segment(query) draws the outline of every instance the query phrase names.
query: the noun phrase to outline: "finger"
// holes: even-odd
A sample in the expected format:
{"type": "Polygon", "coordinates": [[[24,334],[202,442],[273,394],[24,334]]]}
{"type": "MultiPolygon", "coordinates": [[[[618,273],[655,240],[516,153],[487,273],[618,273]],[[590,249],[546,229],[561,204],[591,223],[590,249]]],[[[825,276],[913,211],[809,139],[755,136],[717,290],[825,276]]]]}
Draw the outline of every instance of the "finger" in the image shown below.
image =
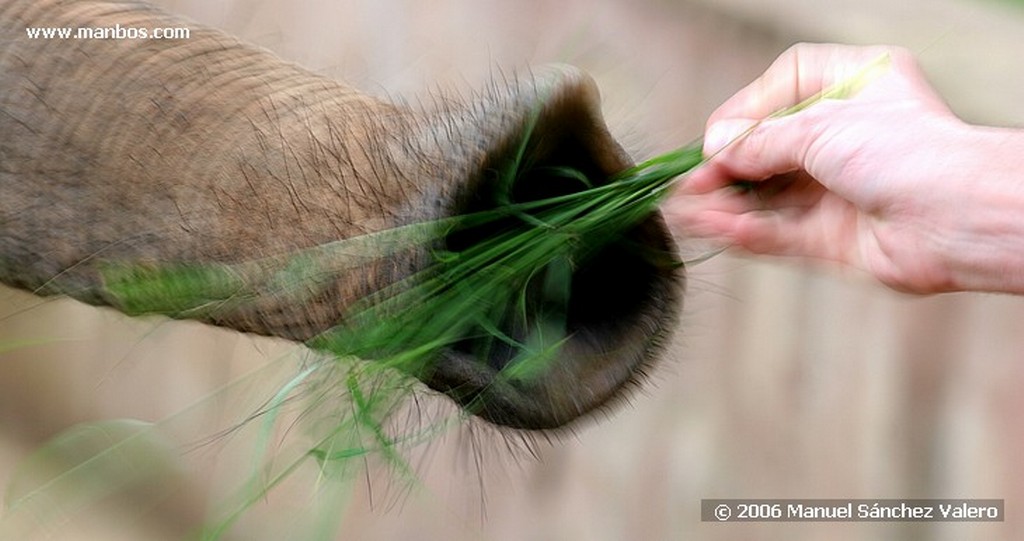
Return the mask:
{"type": "Polygon", "coordinates": [[[812,255],[805,253],[804,248],[806,244],[802,238],[806,232],[801,228],[795,227],[793,221],[786,218],[774,212],[761,211],[737,215],[732,225],[731,237],[734,244],[754,253],[780,255],[812,255]]]}
{"type": "Polygon", "coordinates": [[[780,55],[760,77],[738,92],[715,111],[708,119],[708,126],[728,118],[744,118],[761,119],[811,97],[839,81],[847,80],[861,70],[869,63],[886,53],[894,54],[901,59],[907,59],[911,56],[898,48],[883,46],[864,47],[830,44],[803,44],[793,46],[780,55]]]}
{"type": "Polygon", "coordinates": [[[795,241],[794,233],[800,233],[787,226],[787,222],[774,213],[766,211],[756,211],[737,213],[726,210],[706,209],[687,214],[684,220],[670,222],[674,229],[683,233],[688,237],[695,237],[716,240],[723,243],[739,247],[754,253],[780,255],[799,255],[795,241]]]}
{"type": "Polygon", "coordinates": [[[808,112],[793,116],[767,120],[753,124],[745,119],[720,121],[707,129],[707,140],[719,143],[725,141],[724,146],[709,153],[709,162],[715,164],[718,176],[742,180],[758,181],[807,168],[806,159],[812,144],[821,135],[822,123],[816,121],[822,111],[808,112]]]}
{"type": "Polygon", "coordinates": [[[727,171],[719,165],[717,161],[715,162],[707,162],[691,172],[678,183],[674,195],[701,195],[710,193],[727,186],[733,183],[735,179],[728,175],[727,171]]]}
{"type": "Polygon", "coordinates": [[[771,178],[774,182],[773,193],[784,191],[791,192],[790,187],[804,187],[817,181],[801,170],[805,168],[806,150],[802,151],[800,147],[810,147],[811,141],[805,139],[814,135],[813,126],[820,125],[815,119],[802,118],[797,122],[776,122],[768,124],[742,120],[723,121],[710,128],[705,138],[705,154],[707,161],[684,178],[676,192],[683,195],[703,195],[733,184],[738,180],[759,181],[771,178]],[[773,146],[785,146],[786,155],[779,157],[773,146]],[[740,146],[736,149],[730,149],[727,155],[719,156],[729,146],[740,146]],[[766,162],[764,154],[774,156],[776,160],[766,162]],[[799,129],[797,133],[785,132],[794,128],[799,129]],[[809,124],[807,128],[800,127],[804,123],[809,124]]]}
{"type": "Polygon", "coordinates": [[[750,133],[761,123],[761,119],[732,118],[720,121],[714,124],[709,124],[705,132],[703,151],[705,157],[712,158],[726,147],[736,142],[750,133]]]}
{"type": "Polygon", "coordinates": [[[792,210],[807,209],[820,204],[823,198],[829,195],[827,190],[823,186],[803,170],[773,177],[750,185],[749,197],[757,200],[761,210],[792,210]]]}
{"type": "Polygon", "coordinates": [[[831,254],[826,254],[821,251],[822,231],[818,228],[810,227],[806,219],[798,218],[774,211],[755,211],[738,214],[709,211],[697,219],[703,231],[708,232],[718,238],[753,253],[783,256],[795,256],[830,259],[831,254]]]}
{"type": "Polygon", "coordinates": [[[853,240],[857,231],[857,212],[842,200],[818,201],[806,207],[813,194],[807,196],[807,201],[800,201],[800,196],[791,197],[793,206],[780,206],[770,199],[765,201],[751,195],[724,190],[713,195],[684,198],[667,204],[666,217],[674,229],[687,235],[715,239],[758,253],[800,256],[851,262],[850,247],[856,244],[853,240]]]}
{"type": "Polygon", "coordinates": [[[737,215],[757,210],[761,203],[753,196],[731,189],[724,189],[701,195],[675,195],[662,205],[661,210],[666,222],[675,230],[690,236],[713,238],[723,233],[712,223],[705,223],[707,218],[723,215],[737,215]]]}
{"type": "Polygon", "coordinates": [[[727,189],[717,191],[709,194],[696,196],[681,196],[671,198],[662,205],[663,213],[674,216],[685,217],[705,211],[728,212],[737,214],[761,209],[762,204],[758,199],[750,194],[741,193],[737,190],[727,189]]]}
{"type": "MultiPolygon", "coordinates": [[[[662,205],[662,210],[668,219],[682,223],[686,223],[691,215],[710,210],[737,214],[758,210],[805,210],[820,203],[827,192],[823,186],[803,171],[771,178],[754,186],[748,190],[742,190],[734,186],[724,185],[715,190],[679,189],[662,205]]],[[[733,183],[730,177],[724,177],[729,184],[733,183]]],[[[720,183],[717,179],[710,182],[720,183]]]]}

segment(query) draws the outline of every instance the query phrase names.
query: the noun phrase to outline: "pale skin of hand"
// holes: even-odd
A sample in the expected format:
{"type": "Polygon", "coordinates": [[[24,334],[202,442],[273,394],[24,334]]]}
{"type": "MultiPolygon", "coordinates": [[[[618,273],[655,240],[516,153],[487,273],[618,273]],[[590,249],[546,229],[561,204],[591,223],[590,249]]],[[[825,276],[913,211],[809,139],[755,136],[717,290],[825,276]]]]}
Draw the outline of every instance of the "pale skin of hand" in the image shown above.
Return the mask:
{"type": "Polygon", "coordinates": [[[685,178],[663,209],[669,223],[680,235],[710,238],[757,253],[836,261],[866,271],[894,289],[921,294],[954,291],[1024,292],[1024,131],[968,125],[955,116],[931,86],[911,53],[899,48],[800,44],[783,53],[762,76],[721,105],[708,119],[704,151],[712,159],[685,178]],[[850,98],[822,101],[794,115],[762,120],[854,75],[887,53],[890,64],[850,98]],[[748,181],[749,190],[736,189],[736,181],[748,181]]]}

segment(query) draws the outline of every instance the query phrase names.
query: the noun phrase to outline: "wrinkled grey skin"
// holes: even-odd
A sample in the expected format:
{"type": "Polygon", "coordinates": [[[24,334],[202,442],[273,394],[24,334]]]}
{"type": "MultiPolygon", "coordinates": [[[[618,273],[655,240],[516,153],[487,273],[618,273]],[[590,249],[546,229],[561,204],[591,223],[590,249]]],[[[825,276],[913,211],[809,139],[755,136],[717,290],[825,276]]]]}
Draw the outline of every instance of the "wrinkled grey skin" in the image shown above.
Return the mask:
{"type": "MultiPolygon", "coordinates": [[[[65,294],[92,304],[119,306],[104,290],[98,269],[106,263],[236,263],[280,255],[382,229],[474,210],[486,199],[487,178],[518,143],[532,114],[538,110],[533,155],[545,163],[574,166],[603,179],[629,165],[629,160],[609,135],[599,114],[597,90],[589,78],[570,67],[549,68],[493,87],[470,101],[437,100],[432,110],[414,110],[369,97],[220,32],[133,2],[9,0],[0,5],[0,281],[44,295],[65,294]],[[117,25],[139,28],[189,27],[188,40],[31,40],[26,27],[113,27],[117,25]]],[[[613,247],[576,275],[569,325],[574,334],[551,371],[530,384],[494,386],[497,360],[480,360],[453,348],[423,381],[463,403],[481,395],[479,415],[498,424],[528,428],[559,427],[608,402],[653,359],[677,312],[682,286],[680,272],[650,263],[634,249],[613,247]]],[[[300,304],[283,296],[267,296],[245,306],[201,317],[205,322],[244,331],[305,341],[337,323],[350,302],[420,268],[425,254],[405,253],[340,273],[300,304]]],[[[620,245],[640,244],[671,252],[671,243],[659,218],[653,217],[620,245]]],[[[544,178],[532,178],[537,193],[543,193],[544,178]]]]}

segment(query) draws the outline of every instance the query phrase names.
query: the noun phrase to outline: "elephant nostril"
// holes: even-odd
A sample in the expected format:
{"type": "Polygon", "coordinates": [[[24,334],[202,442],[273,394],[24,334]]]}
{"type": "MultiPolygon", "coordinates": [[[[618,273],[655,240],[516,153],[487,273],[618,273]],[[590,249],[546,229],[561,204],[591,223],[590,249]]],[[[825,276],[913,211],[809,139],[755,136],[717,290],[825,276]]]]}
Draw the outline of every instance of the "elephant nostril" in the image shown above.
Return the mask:
{"type": "MultiPolygon", "coordinates": [[[[538,322],[558,325],[566,336],[584,333],[599,341],[612,342],[617,339],[618,329],[634,318],[649,301],[651,284],[676,265],[668,246],[656,248],[650,242],[650,226],[641,226],[615,239],[602,239],[603,246],[583,259],[569,262],[568,272],[545,268],[543,274],[523,280],[521,303],[507,308],[499,318],[499,329],[506,337],[521,342],[538,322]]],[[[584,154],[571,151],[546,158],[522,175],[512,187],[512,202],[520,203],[550,198],[577,192],[589,187],[577,180],[550,174],[556,163],[585,175],[598,185],[607,180],[607,175],[598,172],[592,164],[577,160],[584,154]]],[[[482,330],[452,346],[455,350],[475,356],[496,370],[502,370],[519,352],[518,348],[482,330]]],[[[453,232],[445,238],[445,250],[457,253],[521,225],[522,217],[510,216],[485,225],[453,232]]],[[[467,212],[485,211],[500,205],[493,193],[493,185],[478,188],[473,206],[467,207],[467,212]]]]}
{"type": "MultiPolygon", "coordinates": [[[[562,241],[581,244],[566,259],[556,259],[532,276],[510,273],[508,287],[520,293],[494,314],[486,325],[477,326],[448,348],[426,383],[452,397],[470,412],[497,424],[530,429],[551,428],[566,424],[609,401],[652,360],[660,339],[669,331],[679,307],[681,276],[673,245],[658,216],[653,215],[635,226],[611,237],[582,239],[565,236],[562,241]],[[524,349],[544,349],[548,357],[530,372],[530,378],[509,377],[524,359],[524,349]]],[[[599,153],[620,151],[610,138],[595,138],[584,122],[556,122],[537,126],[522,155],[517,144],[492,154],[476,180],[466,185],[454,215],[494,211],[506,205],[549,199],[608,183],[617,172],[600,163],[622,161],[599,153]]],[[[476,227],[452,230],[443,240],[444,251],[459,254],[527,225],[545,227],[539,217],[514,212],[476,227]]],[[[563,233],[553,228],[547,234],[554,237],[563,233]]]]}
{"type": "MultiPolygon", "coordinates": [[[[558,136],[557,151],[549,155],[538,156],[536,146],[528,142],[523,156],[516,156],[513,148],[493,154],[480,176],[466,191],[456,215],[462,215],[488,212],[510,205],[538,201],[578,192],[607,181],[610,175],[598,166],[578,139],[548,132],[542,135],[549,142],[558,136]],[[514,178],[509,185],[506,175],[514,178]]],[[[571,334],[585,328],[580,323],[593,316],[595,306],[586,298],[595,294],[593,272],[582,272],[580,281],[570,267],[580,262],[564,262],[565,269],[560,271],[547,266],[539,276],[509,276],[510,281],[521,281],[509,286],[522,292],[518,304],[508,306],[495,319],[503,339],[495,339],[494,333],[482,329],[453,346],[454,350],[473,356],[500,371],[515,359],[520,349],[510,342],[524,342],[531,328],[541,321],[557,326],[561,334],[571,334]]],[[[540,219],[516,213],[476,226],[453,230],[444,239],[444,250],[457,254],[524,226],[524,220],[540,219]]]]}

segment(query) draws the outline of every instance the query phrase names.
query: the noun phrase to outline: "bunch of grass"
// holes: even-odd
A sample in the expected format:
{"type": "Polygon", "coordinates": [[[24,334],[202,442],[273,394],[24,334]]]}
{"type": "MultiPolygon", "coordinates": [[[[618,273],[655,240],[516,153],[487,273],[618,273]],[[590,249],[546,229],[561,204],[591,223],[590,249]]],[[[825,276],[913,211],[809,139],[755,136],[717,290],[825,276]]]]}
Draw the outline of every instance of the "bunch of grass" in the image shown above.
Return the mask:
{"type": "Polygon", "coordinates": [[[433,250],[433,265],[361,302],[344,323],[312,341],[311,346],[337,354],[374,359],[413,375],[424,375],[441,350],[467,338],[478,339],[483,357],[487,349],[501,345],[519,352],[502,370],[501,375],[513,379],[535,378],[565,339],[565,321],[568,305],[571,273],[607,244],[620,237],[652,214],[669,190],[673,179],[702,162],[700,147],[691,145],[665,154],[623,172],[606,184],[597,186],[577,171],[566,168],[548,168],[547,175],[565,177],[580,183],[581,191],[542,200],[518,203],[511,201],[511,191],[519,176],[529,169],[523,144],[515,161],[522,166],[507,171],[501,179],[499,197],[507,202],[498,209],[458,217],[441,223],[436,235],[440,238],[501,222],[504,227],[459,251],[433,250]],[[530,290],[544,291],[540,317],[527,318],[530,290]],[[525,340],[518,340],[501,329],[519,328],[533,321],[525,340]]]}

